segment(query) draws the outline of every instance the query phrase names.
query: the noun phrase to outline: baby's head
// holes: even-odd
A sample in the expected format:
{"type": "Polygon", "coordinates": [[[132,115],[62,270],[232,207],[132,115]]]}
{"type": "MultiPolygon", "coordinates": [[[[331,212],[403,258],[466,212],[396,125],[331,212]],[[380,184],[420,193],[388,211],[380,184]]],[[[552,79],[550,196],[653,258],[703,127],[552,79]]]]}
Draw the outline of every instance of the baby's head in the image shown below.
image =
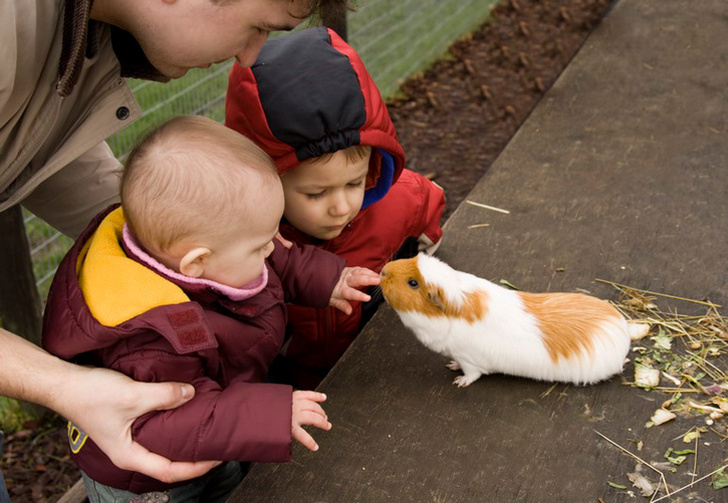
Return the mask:
{"type": "Polygon", "coordinates": [[[284,201],[282,187],[274,165],[269,156],[249,140],[213,120],[198,116],[185,116],[172,119],[153,132],[133,150],[128,159],[122,181],[121,197],[127,224],[138,242],[147,252],[167,267],[190,277],[207,279],[238,288],[254,280],[261,274],[265,258],[273,251],[273,242],[283,210],[284,201]]]}

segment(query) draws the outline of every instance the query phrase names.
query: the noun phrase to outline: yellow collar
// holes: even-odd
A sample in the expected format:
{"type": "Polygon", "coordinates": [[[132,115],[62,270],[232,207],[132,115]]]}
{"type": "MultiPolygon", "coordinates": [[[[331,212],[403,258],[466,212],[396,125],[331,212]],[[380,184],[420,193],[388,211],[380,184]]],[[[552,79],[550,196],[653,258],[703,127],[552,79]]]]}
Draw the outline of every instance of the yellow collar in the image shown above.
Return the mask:
{"type": "Polygon", "coordinates": [[[79,280],[79,284],[92,315],[102,324],[108,326],[116,326],[149,310],[159,306],[186,302],[190,300],[181,288],[132,259],[127,257],[121,245],[122,228],[125,221],[122,208],[118,208],[106,216],[79,254],[76,270],[79,280]]]}

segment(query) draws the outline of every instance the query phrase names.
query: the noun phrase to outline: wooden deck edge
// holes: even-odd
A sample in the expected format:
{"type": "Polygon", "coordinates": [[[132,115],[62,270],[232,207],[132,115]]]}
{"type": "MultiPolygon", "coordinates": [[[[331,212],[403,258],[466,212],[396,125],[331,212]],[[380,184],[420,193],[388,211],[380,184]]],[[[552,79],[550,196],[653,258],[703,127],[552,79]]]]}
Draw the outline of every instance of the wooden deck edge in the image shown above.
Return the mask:
{"type": "Polygon", "coordinates": [[[79,479],[56,503],[87,503],[88,501],[87,495],[84,484],[82,479],[79,479]]]}

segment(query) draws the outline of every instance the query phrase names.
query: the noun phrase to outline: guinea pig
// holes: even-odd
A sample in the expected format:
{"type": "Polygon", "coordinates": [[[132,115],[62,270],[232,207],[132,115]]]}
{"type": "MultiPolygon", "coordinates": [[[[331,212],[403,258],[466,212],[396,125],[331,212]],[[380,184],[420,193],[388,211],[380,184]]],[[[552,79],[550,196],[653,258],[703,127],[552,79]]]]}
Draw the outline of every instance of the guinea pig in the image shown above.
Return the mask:
{"type": "Polygon", "coordinates": [[[454,384],[460,387],[468,386],[484,374],[499,373],[547,381],[566,382],[583,385],[596,383],[621,372],[632,339],[643,335],[650,326],[630,323],[609,303],[588,295],[575,293],[529,293],[508,289],[476,276],[456,270],[434,257],[421,253],[414,258],[391,261],[381,271],[381,288],[386,301],[398,314],[402,321],[426,347],[453,360],[446,366],[452,370],[462,370],[463,374],[455,378],[454,384]]]}

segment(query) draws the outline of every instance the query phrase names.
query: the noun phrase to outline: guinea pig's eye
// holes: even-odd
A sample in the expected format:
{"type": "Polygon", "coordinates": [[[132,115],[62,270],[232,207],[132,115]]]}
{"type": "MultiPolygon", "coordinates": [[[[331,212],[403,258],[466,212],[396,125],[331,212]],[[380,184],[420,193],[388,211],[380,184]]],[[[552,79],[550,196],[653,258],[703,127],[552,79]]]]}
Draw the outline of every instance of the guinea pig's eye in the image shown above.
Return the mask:
{"type": "Polygon", "coordinates": [[[409,287],[410,287],[413,289],[417,289],[419,286],[418,281],[414,279],[410,279],[407,283],[409,287]]]}

